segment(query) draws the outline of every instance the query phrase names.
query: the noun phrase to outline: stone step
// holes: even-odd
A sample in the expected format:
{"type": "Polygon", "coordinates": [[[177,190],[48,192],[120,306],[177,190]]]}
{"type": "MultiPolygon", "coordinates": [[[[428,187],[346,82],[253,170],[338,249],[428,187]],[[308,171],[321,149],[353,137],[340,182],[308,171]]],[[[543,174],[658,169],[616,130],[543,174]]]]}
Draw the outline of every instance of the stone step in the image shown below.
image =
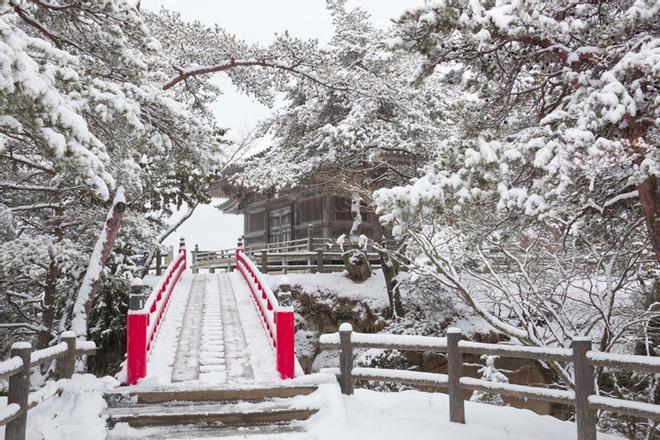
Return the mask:
{"type": "Polygon", "coordinates": [[[132,428],[178,425],[190,425],[211,427],[218,424],[240,427],[274,424],[295,421],[306,420],[319,410],[302,406],[291,406],[291,402],[284,399],[280,401],[221,403],[214,402],[210,403],[195,402],[191,403],[150,405],[135,407],[116,407],[106,409],[103,413],[107,418],[108,425],[112,427],[119,423],[126,423],[132,428]]]}
{"type": "Polygon", "coordinates": [[[199,427],[188,425],[175,425],[160,429],[151,427],[143,428],[132,428],[126,429],[118,428],[108,431],[107,440],[130,440],[134,439],[149,440],[176,439],[180,440],[193,439],[216,439],[221,438],[229,440],[236,438],[244,439],[253,436],[270,436],[281,435],[282,439],[290,440],[306,438],[304,428],[299,422],[290,422],[265,425],[241,427],[221,425],[206,427],[199,427]]]}
{"type": "Polygon", "coordinates": [[[205,387],[181,389],[177,388],[143,389],[137,389],[133,387],[124,387],[105,394],[106,401],[110,407],[118,407],[137,404],[154,404],[172,402],[207,402],[248,401],[257,401],[275,398],[289,398],[304,395],[308,395],[316,391],[317,387],[313,386],[273,386],[269,387],[221,388],[213,388],[205,387]]]}

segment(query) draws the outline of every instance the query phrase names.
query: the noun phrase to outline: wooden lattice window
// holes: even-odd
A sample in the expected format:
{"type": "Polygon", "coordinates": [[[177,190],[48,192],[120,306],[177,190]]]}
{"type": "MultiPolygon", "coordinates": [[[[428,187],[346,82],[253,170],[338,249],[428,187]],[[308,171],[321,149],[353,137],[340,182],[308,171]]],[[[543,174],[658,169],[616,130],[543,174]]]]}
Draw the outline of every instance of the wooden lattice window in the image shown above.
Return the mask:
{"type": "Polygon", "coordinates": [[[296,225],[299,225],[322,220],[322,197],[304,200],[303,200],[296,203],[296,225]]]}
{"type": "Polygon", "coordinates": [[[253,232],[264,231],[265,227],[265,215],[264,211],[257,212],[248,214],[248,232],[253,232]]]}

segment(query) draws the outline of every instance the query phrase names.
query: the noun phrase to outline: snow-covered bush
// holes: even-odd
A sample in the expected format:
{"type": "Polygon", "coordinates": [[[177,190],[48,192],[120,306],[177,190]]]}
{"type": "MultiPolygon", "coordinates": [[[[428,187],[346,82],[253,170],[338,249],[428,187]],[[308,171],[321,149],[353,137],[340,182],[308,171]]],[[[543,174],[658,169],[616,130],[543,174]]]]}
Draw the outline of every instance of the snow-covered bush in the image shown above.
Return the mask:
{"type": "MultiPolygon", "coordinates": [[[[481,376],[481,379],[486,381],[504,384],[509,383],[508,378],[501,371],[496,368],[495,363],[499,356],[487,355],[482,355],[480,359],[484,361],[484,365],[479,368],[478,372],[481,376]]],[[[470,399],[472,401],[487,403],[502,406],[506,405],[501,395],[497,394],[487,393],[479,391],[474,391],[470,399]]]]}

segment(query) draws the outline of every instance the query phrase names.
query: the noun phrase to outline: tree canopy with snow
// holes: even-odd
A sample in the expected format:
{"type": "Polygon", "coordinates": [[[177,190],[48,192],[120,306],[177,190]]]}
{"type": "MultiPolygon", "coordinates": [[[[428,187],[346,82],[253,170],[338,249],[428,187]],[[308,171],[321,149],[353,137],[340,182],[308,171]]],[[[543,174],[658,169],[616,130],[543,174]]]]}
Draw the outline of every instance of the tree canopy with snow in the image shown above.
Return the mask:
{"type": "MultiPolygon", "coordinates": [[[[409,248],[402,262],[419,275],[435,278],[496,329],[525,345],[566,346],[575,335],[593,335],[601,351],[631,349],[644,354],[657,354],[660,342],[659,319],[660,204],[658,130],[660,120],[658,86],[660,67],[660,5],[653,1],[571,2],[519,1],[477,2],[452,0],[435,2],[407,12],[396,21],[394,38],[387,41],[391,49],[424,56],[411,82],[420,86],[436,77],[458,86],[475,98],[469,117],[455,119],[460,129],[437,144],[436,154],[417,178],[406,185],[380,190],[374,196],[383,220],[395,224],[396,233],[408,239],[409,248]]],[[[565,383],[571,384],[571,372],[552,366],[565,383]]],[[[646,391],[653,396],[652,379],[646,391]]]]}
{"type": "MultiPolygon", "coordinates": [[[[658,186],[660,155],[658,148],[660,42],[658,35],[660,5],[656,2],[640,0],[599,3],[524,1],[503,1],[487,6],[478,2],[442,1],[407,13],[399,20],[397,36],[391,43],[392,47],[423,55],[425,59],[413,79],[418,84],[431,77],[438,65],[454,67],[442,75],[449,81],[457,81],[479,97],[481,105],[465,123],[471,128],[471,136],[449,139],[441,150],[439,160],[416,185],[422,189],[428,184],[465,205],[495,193],[500,209],[518,209],[527,216],[558,221],[572,234],[579,234],[594,213],[605,215],[629,208],[637,209],[643,216],[652,250],[660,261],[660,193],[658,186]]],[[[436,192],[417,191],[413,196],[412,205],[440,200],[436,192]]]]}
{"type": "MultiPolygon", "coordinates": [[[[0,0],[0,344],[7,348],[14,340],[34,340],[38,349],[50,345],[61,331],[70,328],[113,347],[121,358],[130,279],[145,273],[159,243],[208,199],[207,188],[214,181],[250,199],[256,191],[267,197],[299,190],[351,198],[352,228],[337,240],[347,267],[363,269],[341,275],[361,283],[372,274],[365,248],[373,242],[359,232],[364,205],[375,208],[398,242],[377,245],[391,307],[386,324],[405,332],[437,332],[457,318],[454,299],[499,339],[536,347],[567,347],[576,336],[592,336],[599,351],[660,356],[660,3],[656,0],[569,1],[517,0],[436,0],[403,13],[387,31],[374,26],[365,10],[348,7],[346,0],[327,0],[334,31],[328,44],[279,32],[268,45],[247,42],[218,25],[189,22],[173,11],[140,11],[140,3],[126,0],[0,0]],[[224,73],[241,92],[274,109],[254,133],[272,142],[265,150],[240,158],[240,146],[229,145],[209,106],[223,93],[211,76],[224,73]],[[403,318],[399,283],[405,284],[412,313],[403,318]],[[185,204],[190,211],[167,229],[166,217],[185,204]]],[[[599,369],[597,381],[603,395],[657,402],[658,377],[599,369]]],[[[546,362],[553,386],[575,387],[574,371],[566,363],[546,362]]],[[[490,355],[480,371],[485,379],[503,384],[509,380],[490,355]]],[[[660,426],[626,420],[630,436],[653,438],[660,426]]],[[[397,361],[386,352],[380,361],[397,361]]]]}
{"type": "Polygon", "coordinates": [[[207,200],[205,181],[217,171],[223,160],[221,153],[222,131],[211,121],[198,118],[191,103],[161,89],[167,75],[161,71],[160,43],[152,36],[137,8],[123,1],[53,2],[0,1],[0,188],[3,194],[0,203],[0,287],[3,319],[0,329],[12,338],[38,333],[40,346],[46,345],[59,329],[67,327],[77,287],[82,278],[104,217],[119,185],[126,189],[127,213],[118,246],[130,255],[151,244],[161,225],[161,219],[173,206],[207,200]]]}
{"type": "Polygon", "coordinates": [[[327,7],[331,15],[334,33],[328,44],[321,46],[317,41],[301,41],[285,33],[277,36],[271,46],[263,47],[241,42],[218,27],[212,28],[193,23],[184,23],[175,15],[163,13],[154,18],[162,32],[167,35],[168,46],[181,60],[175,67],[175,78],[165,86],[178,88],[181,93],[195,93],[202,85],[197,82],[216,72],[226,73],[240,89],[266,103],[280,98],[273,115],[260,123],[256,135],[270,139],[270,144],[265,151],[246,157],[229,177],[237,185],[250,190],[278,192],[298,186],[319,187],[349,197],[356,191],[368,202],[374,189],[405,182],[418,174],[417,170],[433,153],[436,141],[453,129],[447,108],[461,106],[461,100],[444,99],[452,94],[452,87],[440,82],[428,81],[423,87],[413,88],[408,81],[419,60],[419,56],[390,51],[382,42],[386,33],[372,25],[368,14],[359,8],[348,9],[344,1],[328,1],[327,7]],[[202,40],[204,34],[208,49],[190,53],[191,44],[180,43],[202,40]]]}

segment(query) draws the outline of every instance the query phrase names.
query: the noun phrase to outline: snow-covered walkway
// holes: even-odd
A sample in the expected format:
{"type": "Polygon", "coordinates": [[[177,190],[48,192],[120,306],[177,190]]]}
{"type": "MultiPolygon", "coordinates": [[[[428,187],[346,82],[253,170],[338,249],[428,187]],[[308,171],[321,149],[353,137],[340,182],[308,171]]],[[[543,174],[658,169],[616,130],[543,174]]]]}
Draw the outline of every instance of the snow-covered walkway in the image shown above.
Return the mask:
{"type": "Polygon", "coordinates": [[[141,382],[141,386],[155,386],[174,383],[235,384],[254,384],[278,381],[275,365],[275,354],[247,286],[238,272],[213,274],[207,273],[194,274],[185,273],[172,295],[148,361],[147,377],[141,382]]]}

